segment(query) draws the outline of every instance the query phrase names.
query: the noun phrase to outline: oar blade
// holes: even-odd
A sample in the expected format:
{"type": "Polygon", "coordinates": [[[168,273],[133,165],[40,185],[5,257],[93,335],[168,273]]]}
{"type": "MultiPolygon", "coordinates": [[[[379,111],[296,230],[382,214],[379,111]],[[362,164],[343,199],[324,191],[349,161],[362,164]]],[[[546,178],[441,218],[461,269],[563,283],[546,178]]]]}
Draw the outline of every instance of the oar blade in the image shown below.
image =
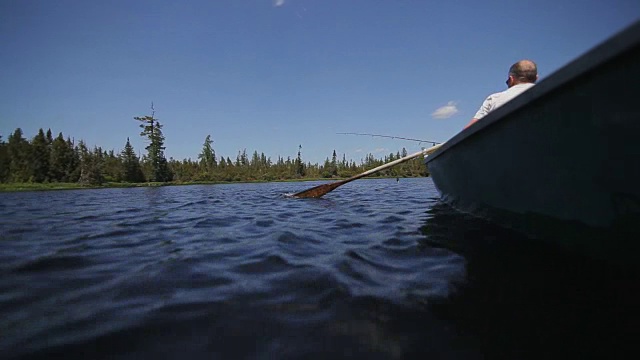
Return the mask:
{"type": "Polygon", "coordinates": [[[309,189],[294,194],[291,196],[298,198],[317,198],[321,197],[339,186],[344,182],[341,181],[332,183],[319,185],[309,189]]]}

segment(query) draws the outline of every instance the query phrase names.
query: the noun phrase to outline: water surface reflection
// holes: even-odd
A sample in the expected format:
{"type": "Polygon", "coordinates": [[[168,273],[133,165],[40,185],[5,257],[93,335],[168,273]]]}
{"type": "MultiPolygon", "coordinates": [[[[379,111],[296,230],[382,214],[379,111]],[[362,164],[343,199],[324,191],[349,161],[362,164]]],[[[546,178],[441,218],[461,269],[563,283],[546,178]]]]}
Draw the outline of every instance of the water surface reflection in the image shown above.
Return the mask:
{"type": "Polygon", "coordinates": [[[431,310],[441,318],[452,322],[461,330],[476,340],[486,358],[563,358],[571,356],[581,358],[593,357],[610,358],[621,357],[625,350],[635,351],[639,283],[637,274],[626,269],[566,252],[552,245],[528,238],[517,232],[497,226],[487,221],[454,211],[446,204],[436,203],[428,211],[429,216],[422,228],[425,246],[443,246],[465,256],[467,278],[456,287],[457,291],[444,301],[431,305],[431,310]]]}

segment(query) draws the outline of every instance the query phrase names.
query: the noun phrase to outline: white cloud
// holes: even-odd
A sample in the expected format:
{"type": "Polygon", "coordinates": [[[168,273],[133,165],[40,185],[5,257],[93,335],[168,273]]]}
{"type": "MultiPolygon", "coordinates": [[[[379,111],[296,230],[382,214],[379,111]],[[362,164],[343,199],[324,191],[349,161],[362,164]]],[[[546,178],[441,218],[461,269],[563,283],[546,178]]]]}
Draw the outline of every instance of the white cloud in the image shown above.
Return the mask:
{"type": "Polygon", "coordinates": [[[438,119],[444,119],[448,118],[452,116],[458,112],[458,110],[456,106],[456,103],[452,101],[448,101],[447,105],[441,107],[437,109],[431,114],[433,118],[438,119]]]}
{"type": "Polygon", "coordinates": [[[275,7],[279,7],[284,5],[285,1],[286,0],[274,0],[273,3],[275,7]]]}
{"type": "Polygon", "coordinates": [[[377,149],[373,150],[373,153],[381,153],[386,151],[388,149],[384,148],[375,148],[377,149]]]}

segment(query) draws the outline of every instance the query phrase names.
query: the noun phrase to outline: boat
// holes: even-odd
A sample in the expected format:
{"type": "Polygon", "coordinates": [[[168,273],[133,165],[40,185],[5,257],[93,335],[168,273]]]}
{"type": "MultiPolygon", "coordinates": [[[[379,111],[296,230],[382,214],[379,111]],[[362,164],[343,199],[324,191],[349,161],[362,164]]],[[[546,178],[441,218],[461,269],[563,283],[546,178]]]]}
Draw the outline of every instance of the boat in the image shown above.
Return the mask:
{"type": "Polygon", "coordinates": [[[532,237],[552,241],[567,249],[599,259],[637,263],[640,238],[640,83],[640,20],[553,73],[528,90],[453,137],[424,160],[442,200],[457,209],[521,231],[532,237]]]}

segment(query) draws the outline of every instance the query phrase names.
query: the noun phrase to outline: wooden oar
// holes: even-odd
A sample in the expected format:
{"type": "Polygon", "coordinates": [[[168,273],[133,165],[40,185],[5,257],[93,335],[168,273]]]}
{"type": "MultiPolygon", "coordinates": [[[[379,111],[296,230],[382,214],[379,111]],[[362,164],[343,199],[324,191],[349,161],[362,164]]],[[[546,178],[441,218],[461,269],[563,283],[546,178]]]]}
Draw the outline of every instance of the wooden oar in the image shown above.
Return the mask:
{"type": "Polygon", "coordinates": [[[434,152],[444,144],[439,144],[429,148],[401,158],[396,160],[369,170],[357,175],[351,177],[347,179],[331,183],[320,185],[294,194],[291,196],[299,198],[319,198],[340,186],[363,177],[369,175],[373,174],[396,165],[407,161],[422,155],[428,155],[434,152]]]}

